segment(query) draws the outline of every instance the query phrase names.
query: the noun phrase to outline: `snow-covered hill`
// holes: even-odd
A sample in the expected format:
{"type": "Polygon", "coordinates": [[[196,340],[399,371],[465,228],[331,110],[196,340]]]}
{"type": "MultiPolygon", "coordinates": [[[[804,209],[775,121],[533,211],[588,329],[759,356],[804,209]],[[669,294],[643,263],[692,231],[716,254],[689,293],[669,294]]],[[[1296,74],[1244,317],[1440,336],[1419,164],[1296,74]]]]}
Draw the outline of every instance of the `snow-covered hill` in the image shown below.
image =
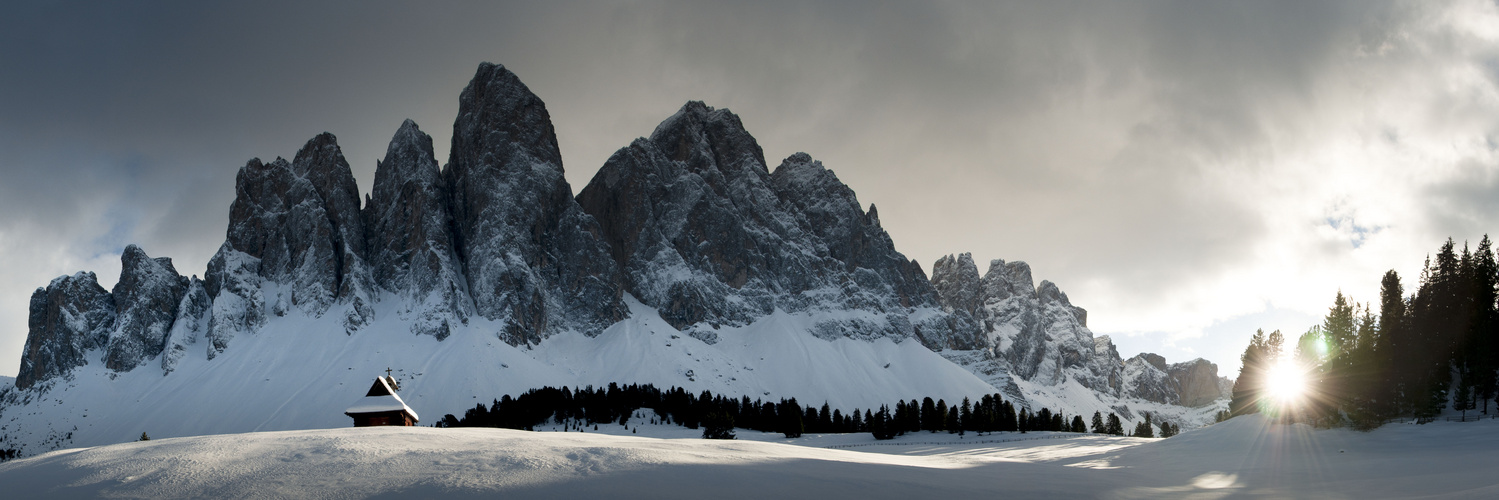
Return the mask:
{"type": "Polygon", "coordinates": [[[64,451],[0,464],[0,479],[9,494],[35,498],[90,498],[317,497],[322,498],[423,497],[672,498],[1134,498],[1491,498],[1499,493],[1499,480],[1487,472],[1499,464],[1492,451],[1499,443],[1499,422],[1391,425],[1366,433],[1279,425],[1251,415],[1163,440],[1052,433],[969,435],[915,433],[884,443],[865,436],[809,436],[792,441],[771,434],[743,433],[737,441],[483,429],[379,428],[290,431],[164,439],[64,451]]]}

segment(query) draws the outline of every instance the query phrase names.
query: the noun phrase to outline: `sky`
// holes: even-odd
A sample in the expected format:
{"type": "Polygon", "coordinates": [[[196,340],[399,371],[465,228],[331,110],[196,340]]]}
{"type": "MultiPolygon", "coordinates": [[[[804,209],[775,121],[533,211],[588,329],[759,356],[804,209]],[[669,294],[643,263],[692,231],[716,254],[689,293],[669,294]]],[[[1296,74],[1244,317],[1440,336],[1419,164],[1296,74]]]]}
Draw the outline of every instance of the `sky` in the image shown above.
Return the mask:
{"type": "Polygon", "coordinates": [[[363,193],[372,186],[376,161],[403,119],[411,118],[433,137],[439,160],[446,158],[459,93],[482,60],[504,64],[544,100],[554,122],[569,183],[580,190],[612,152],[649,133],[689,99],[731,109],[759,141],[772,168],[794,152],[809,152],[878,210],[898,249],[927,269],[941,256],[970,251],[984,273],[990,259],[1023,260],[1089,311],[1089,328],[1114,339],[1124,357],[1152,351],[1174,361],[1204,356],[1231,377],[1251,333],[1260,328],[1296,335],[1320,321],[1338,291],[1375,304],[1380,276],[1393,268],[1413,291],[1423,260],[1448,238],[1474,243],[1499,227],[1499,7],[1491,0],[1446,2],[839,2],[356,2],[152,3],[6,2],[0,15],[0,374],[18,371],[31,292],[57,276],[92,270],[107,289],[117,280],[123,246],[135,242],[153,257],[172,257],[180,273],[201,275],[225,236],[236,171],[252,158],[292,157],[304,142],[323,131],[335,133],[363,193]]]}

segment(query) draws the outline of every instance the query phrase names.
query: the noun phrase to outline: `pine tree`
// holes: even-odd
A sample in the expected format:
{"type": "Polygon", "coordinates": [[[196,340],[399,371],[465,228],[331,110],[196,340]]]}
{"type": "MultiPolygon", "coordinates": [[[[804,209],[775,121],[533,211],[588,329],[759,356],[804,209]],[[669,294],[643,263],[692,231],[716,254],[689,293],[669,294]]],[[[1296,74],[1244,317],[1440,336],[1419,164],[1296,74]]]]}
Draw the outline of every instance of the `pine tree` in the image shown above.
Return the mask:
{"type": "Polygon", "coordinates": [[[1472,377],[1468,370],[1462,370],[1459,375],[1457,384],[1452,397],[1452,408],[1453,410],[1462,412],[1462,419],[1466,420],[1466,411],[1474,408],[1473,401],[1473,394],[1474,390],[1472,382],[1472,377]]]}
{"type": "Polygon", "coordinates": [[[1499,298],[1499,265],[1496,261],[1488,234],[1484,236],[1472,257],[1471,276],[1471,298],[1472,316],[1466,358],[1473,376],[1473,390],[1475,399],[1482,402],[1481,407],[1475,404],[1474,409],[1481,409],[1485,415],[1488,411],[1489,401],[1499,393],[1499,375],[1495,375],[1499,367],[1499,310],[1495,301],[1499,298]]]}
{"type": "Polygon", "coordinates": [[[1107,433],[1107,428],[1100,411],[1096,411],[1092,418],[1091,427],[1093,433],[1103,434],[1107,433]]]}
{"type": "Polygon", "coordinates": [[[1115,436],[1124,436],[1124,430],[1120,419],[1116,414],[1110,413],[1107,418],[1106,431],[1107,434],[1115,436]]]}
{"type": "Polygon", "coordinates": [[[1380,300],[1380,312],[1378,328],[1382,342],[1376,349],[1377,369],[1382,375],[1378,381],[1383,387],[1379,415],[1384,416],[1402,413],[1411,406],[1405,396],[1408,391],[1408,372],[1405,367],[1410,365],[1413,345],[1408,333],[1404,290],[1397,272],[1389,269],[1381,279],[1380,300]]]}
{"type": "Polygon", "coordinates": [[[142,433],[138,441],[148,441],[152,439],[147,435],[147,433],[146,432],[142,432],[142,433]]]}
{"type": "Polygon", "coordinates": [[[1144,418],[1142,422],[1138,423],[1132,435],[1134,437],[1151,438],[1155,437],[1152,425],[1152,415],[1148,412],[1143,412],[1144,418]]]}
{"type": "Polygon", "coordinates": [[[788,400],[783,400],[777,412],[781,416],[779,430],[786,438],[800,438],[805,429],[803,414],[800,406],[794,397],[788,400]]]}
{"type": "Polygon", "coordinates": [[[1075,415],[1072,420],[1069,431],[1075,433],[1084,433],[1088,432],[1087,426],[1085,424],[1081,415],[1075,415]]]}
{"type": "Polygon", "coordinates": [[[1231,395],[1230,408],[1231,414],[1238,415],[1259,412],[1259,404],[1263,394],[1262,382],[1265,370],[1268,365],[1270,353],[1263,330],[1258,330],[1251,338],[1249,345],[1241,356],[1241,366],[1239,375],[1234,384],[1231,395]]]}
{"type": "Polygon", "coordinates": [[[974,418],[969,398],[965,396],[959,409],[959,418],[962,431],[976,431],[973,420],[974,418]]]}
{"type": "Polygon", "coordinates": [[[703,430],[702,437],[705,439],[720,439],[731,440],[736,439],[734,432],[734,419],[724,411],[714,411],[704,415],[702,426],[703,430]]]}

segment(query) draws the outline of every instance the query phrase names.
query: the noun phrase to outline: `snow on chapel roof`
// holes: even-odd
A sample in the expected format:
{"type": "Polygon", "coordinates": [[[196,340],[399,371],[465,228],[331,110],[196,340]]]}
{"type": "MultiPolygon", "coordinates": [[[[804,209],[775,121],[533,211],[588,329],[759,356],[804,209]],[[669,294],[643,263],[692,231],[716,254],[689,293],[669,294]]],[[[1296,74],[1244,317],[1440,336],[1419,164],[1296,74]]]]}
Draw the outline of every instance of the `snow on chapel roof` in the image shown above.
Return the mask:
{"type": "Polygon", "coordinates": [[[404,411],[410,414],[413,420],[419,420],[418,414],[403,402],[394,389],[394,380],[387,377],[378,377],[365,397],[358,400],[345,411],[346,415],[392,411],[404,411]]]}

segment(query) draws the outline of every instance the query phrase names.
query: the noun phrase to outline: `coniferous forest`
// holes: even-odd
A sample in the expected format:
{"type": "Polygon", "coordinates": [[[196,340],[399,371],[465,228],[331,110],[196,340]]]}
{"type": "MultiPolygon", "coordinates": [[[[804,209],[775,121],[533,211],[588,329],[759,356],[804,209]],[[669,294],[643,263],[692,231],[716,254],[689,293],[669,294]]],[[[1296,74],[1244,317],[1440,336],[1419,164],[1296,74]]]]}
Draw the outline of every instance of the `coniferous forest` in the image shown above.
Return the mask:
{"type": "MultiPolygon", "coordinates": [[[[534,388],[514,398],[506,395],[487,406],[481,403],[465,411],[462,417],[447,413],[436,427],[491,427],[532,430],[551,421],[570,429],[596,428],[601,424],[629,425],[635,409],[652,409],[662,423],[703,430],[704,439],[734,439],[734,428],[783,434],[787,437],[799,437],[804,433],[870,433],[879,440],[909,433],[927,432],[969,433],[1048,431],[1089,433],[1081,415],[1070,418],[1046,408],[1033,412],[1023,407],[1018,411],[998,394],[984,395],[975,402],[967,398],[952,406],[942,399],[904,400],[875,409],[854,409],[848,413],[824,403],[819,407],[801,404],[794,398],[775,401],[715,395],[706,390],[697,395],[678,387],[662,390],[651,385],[609,383],[608,388],[534,388]]],[[[1104,416],[1095,412],[1092,433],[1126,435],[1117,415],[1108,414],[1109,424],[1099,424],[1104,416]]],[[[1148,414],[1147,422],[1136,427],[1134,436],[1156,437],[1148,414]]],[[[1160,438],[1177,433],[1176,425],[1160,422],[1160,438]]]]}
{"type": "Polygon", "coordinates": [[[1449,407],[1466,419],[1488,414],[1499,387],[1499,311],[1496,307],[1499,273],[1490,239],[1486,235],[1474,250],[1464,244],[1460,250],[1451,238],[1434,255],[1428,257],[1412,290],[1393,269],[1383,275],[1377,304],[1358,303],[1338,292],[1321,325],[1314,325],[1290,344],[1281,332],[1255,332],[1240,361],[1244,362],[1233,390],[1229,413],[1220,415],[1220,419],[1247,413],[1274,412],[1276,417],[1326,426],[1349,426],[1367,430],[1397,418],[1428,422],[1449,407]],[[1274,367],[1287,364],[1303,371],[1308,389],[1302,402],[1278,407],[1270,396],[1274,367]]]}

